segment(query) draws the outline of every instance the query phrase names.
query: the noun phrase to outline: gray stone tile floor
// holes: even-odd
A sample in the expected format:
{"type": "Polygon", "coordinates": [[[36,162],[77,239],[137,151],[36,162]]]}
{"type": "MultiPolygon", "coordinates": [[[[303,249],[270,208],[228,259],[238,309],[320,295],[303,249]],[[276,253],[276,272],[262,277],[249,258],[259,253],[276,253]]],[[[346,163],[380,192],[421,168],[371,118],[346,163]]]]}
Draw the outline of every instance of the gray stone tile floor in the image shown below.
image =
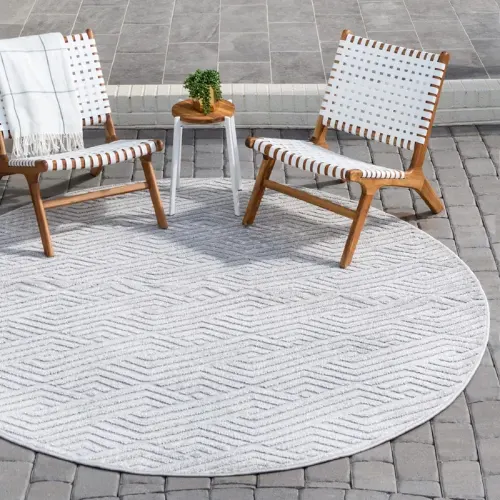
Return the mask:
{"type": "Polygon", "coordinates": [[[329,73],[342,28],[348,28],[357,34],[405,46],[432,51],[448,50],[453,56],[448,78],[455,79],[500,77],[500,0],[256,0],[252,2],[245,0],[0,0],[0,38],[57,31],[69,34],[92,28],[96,35],[104,73],[110,84],[146,84],[181,83],[187,74],[198,68],[219,68],[224,83],[321,83],[329,73]]]}
{"type": "MultiPolygon", "coordinates": [[[[430,421],[392,441],[353,456],[301,469],[266,474],[210,478],[154,477],[123,474],[80,466],[25,449],[0,439],[0,500],[342,500],[423,500],[433,498],[500,500],[500,234],[500,126],[434,128],[425,171],[444,200],[446,211],[432,216],[422,201],[407,189],[385,188],[374,205],[408,221],[440,240],[462,258],[478,276],[488,296],[491,312],[491,331],[488,349],[477,372],[466,389],[451,406],[430,421]]],[[[222,131],[213,130],[184,131],[182,177],[227,177],[227,154],[223,153],[222,131]]],[[[44,194],[48,196],[86,187],[124,182],[143,177],[139,166],[131,163],[105,168],[100,177],[94,178],[85,171],[70,171],[47,174],[43,179],[44,194]]],[[[406,168],[410,154],[382,144],[334,132],[329,135],[329,147],[344,154],[389,166],[406,168]]],[[[330,179],[318,177],[297,169],[276,165],[273,174],[278,180],[297,186],[313,187],[354,199],[359,195],[355,185],[338,184],[330,179]]],[[[244,178],[254,178],[260,158],[244,146],[244,139],[248,134],[307,139],[311,132],[304,130],[242,130],[237,131],[244,178]]],[[[164,130],[124,130],[119,132],[120,138],[157,137],[167,141],[167,152],[155,154],[154,163],[158,178],[168,177],[170,168],[172,132],[164,130]]],[[[25,180],[18,175],[0,182],[1,214],[29,201],[25,180]]],[[[102,132],[91,130],[86,132],[86,142],[90,145],[101,142],[102,132]]],[[[175,225],[175,215],[169,221],[175,225]]]]}

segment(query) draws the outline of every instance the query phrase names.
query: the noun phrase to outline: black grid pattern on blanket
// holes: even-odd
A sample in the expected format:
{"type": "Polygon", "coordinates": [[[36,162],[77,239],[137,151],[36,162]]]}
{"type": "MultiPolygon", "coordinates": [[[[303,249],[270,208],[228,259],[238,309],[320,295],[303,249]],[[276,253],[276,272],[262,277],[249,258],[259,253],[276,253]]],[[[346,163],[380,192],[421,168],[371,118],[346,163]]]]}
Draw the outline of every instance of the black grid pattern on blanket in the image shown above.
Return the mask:
{"type": "Polygon", "coordinates": [[[0,92],[2,96],[2,105],[11,129],[12,136],[14,140],[13,155],[19,157],[58,153],[64,151],[70,151],[82,147],[82,126],[75,84],[70,69],[68,51],[62,35],[58,33],[45,34],[0,41],[0,92]]]}

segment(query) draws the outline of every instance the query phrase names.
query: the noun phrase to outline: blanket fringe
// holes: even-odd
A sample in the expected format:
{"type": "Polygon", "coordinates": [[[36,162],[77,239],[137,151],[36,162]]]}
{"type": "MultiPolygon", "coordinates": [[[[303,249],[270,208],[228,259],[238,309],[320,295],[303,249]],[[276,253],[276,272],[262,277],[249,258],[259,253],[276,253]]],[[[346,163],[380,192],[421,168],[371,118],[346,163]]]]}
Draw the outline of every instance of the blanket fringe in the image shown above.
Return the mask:
{"type": "Polygon", "coordinates": [[[36,134],[28,136],[14,137],[12,154],[14,158],[23,158],[37,156],[48,156],[65,152],[69,152],[84,148],[83,139],[83,132],[68,134],[36,134]]]}

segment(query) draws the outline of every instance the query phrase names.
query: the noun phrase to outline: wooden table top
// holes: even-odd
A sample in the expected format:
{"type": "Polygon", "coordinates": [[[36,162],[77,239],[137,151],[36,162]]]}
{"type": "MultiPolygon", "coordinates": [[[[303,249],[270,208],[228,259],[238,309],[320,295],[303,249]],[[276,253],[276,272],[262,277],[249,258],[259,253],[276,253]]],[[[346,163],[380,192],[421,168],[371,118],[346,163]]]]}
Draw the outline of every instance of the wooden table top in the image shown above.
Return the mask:
{"type": "Polygon", "coordinates": [[[235,112],[235,108],[234,104],[226,100],[222,99],[216,102],[216,106],[214,111],[206,115],[198,111],[194,108],[192,99],[188,99],[177,103],[172,107],[172,115],[175,117],[180,117],[182,122],[201,125],[204,124],[218,123],[223,122],[226,117],[232,117],[235,112]]]}

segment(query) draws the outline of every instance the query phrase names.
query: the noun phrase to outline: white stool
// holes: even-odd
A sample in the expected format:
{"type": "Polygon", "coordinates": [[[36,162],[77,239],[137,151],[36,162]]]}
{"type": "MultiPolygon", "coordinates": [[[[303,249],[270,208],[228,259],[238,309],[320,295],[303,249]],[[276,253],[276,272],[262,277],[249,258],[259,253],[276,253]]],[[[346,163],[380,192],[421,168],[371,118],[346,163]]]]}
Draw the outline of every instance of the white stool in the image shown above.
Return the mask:
{"type": "Polygon", "coordinates": [[[229,164],[234,207],[234,212],[236,216],[240,216],[239,201],[239,190],[241,190],[241,182],[240,165],[235,124],[234,115],[235,108],[233,104],[229,101],[224,100],[218,101],[218,105],[216,110],[209,114],[205,115],[194,109],[192,100],[185,100],[174,105],[172,109],[172,113],[174,117],[174,130],[172,160],[169,215],[175,214],[175,205],[176,191],[180,181],[180,176],[182,141],[182,132],[184,128],[224,128],[226,133],[226,141],[229,164]]]}

